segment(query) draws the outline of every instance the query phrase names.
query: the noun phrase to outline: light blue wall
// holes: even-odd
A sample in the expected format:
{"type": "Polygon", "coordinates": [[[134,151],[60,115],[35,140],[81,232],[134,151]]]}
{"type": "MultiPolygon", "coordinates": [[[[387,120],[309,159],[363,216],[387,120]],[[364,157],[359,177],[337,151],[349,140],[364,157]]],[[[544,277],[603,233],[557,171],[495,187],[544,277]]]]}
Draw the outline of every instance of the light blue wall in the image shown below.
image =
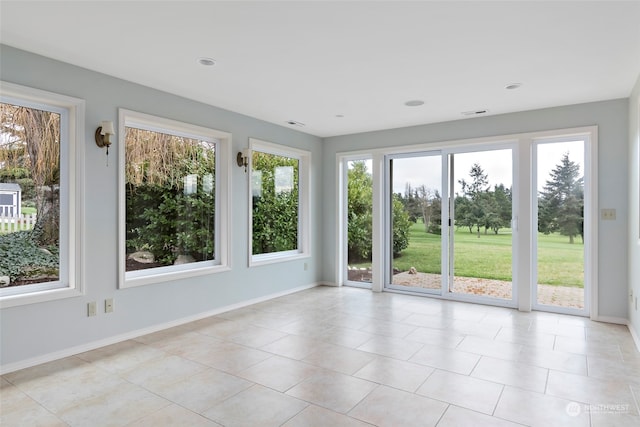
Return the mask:
{"type": "Polygon", "coordinates": [[[640,306],[636,308],[635,297],[640,305],[640,74],[629,100],[629,180],[630,184],[629,191],[629,291],[633,293],[633,298],[629,298],[629,319],[635,335],[636,344],[640,350],[640,306]]]}
{"type": "Polygon", "coordinates": [[[79,98],[86,100],[85,143],[85,248],[86,296],[4,309],[0,313],[0,362],[3,366],[194,315],[221,307],[315,283],[319,280],[322,249],[319,206],[322,193],[321,139],[313,136],[162,92],[5,46],[0,46],[0,78],[5,81],[79,98]],[[117,290],[117,149],[110,150],[109,167],[105,162],[105,151],[94,144],[94,130],[103,119],[117,122],[120,107],[233,133],[233,154],[248,146],[248,138],[252,137],[312,151],[312,258],[251,268],[247,267],[248,239],[248,213],[247,176],[241,168],[232,165],[232,271],[214,275],[121,290],[117,290]],[[107,315],[101,310],[104,298],[115,298],[115,312],[107,315]],[[88,301],[98,301],[99,315],[87,318],[86,309],[88,301]],[[310,268],[305,272],[304,262],[308,262],[310,268]]]}
{"type": "Polygon", "coordinates": [[[325,253],[322,271],[323,279],[328,282],[335,281],[336,258],[334,249],[337,244],[336,203],[336,153],[342,152],[474,138],[528,132],[597,125],[599,130],[598,187],[599,207],[617,208],[617,221],[599,222],[598,249],[599,315],[619,319],[627,319],[627,280],[628,200],[628,99],[615,100],[477,118],[419,126],[342,136],[325,139],[323,156],[324,172],[324,217],[325,253]]]}

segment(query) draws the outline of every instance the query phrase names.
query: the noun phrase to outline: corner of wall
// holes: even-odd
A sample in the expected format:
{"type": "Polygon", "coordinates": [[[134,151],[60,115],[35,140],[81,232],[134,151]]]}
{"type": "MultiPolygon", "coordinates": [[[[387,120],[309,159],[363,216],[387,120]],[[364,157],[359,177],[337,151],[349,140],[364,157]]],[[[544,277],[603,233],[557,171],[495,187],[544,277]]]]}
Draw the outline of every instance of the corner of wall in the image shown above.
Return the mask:
{"type": "Polygon", "coordinates": [[[640,74],[629,98],[629,173],[629,216],[628,266],[628,298],[629,328],[639,352],[640,350],[640,259],[640,74]]]}

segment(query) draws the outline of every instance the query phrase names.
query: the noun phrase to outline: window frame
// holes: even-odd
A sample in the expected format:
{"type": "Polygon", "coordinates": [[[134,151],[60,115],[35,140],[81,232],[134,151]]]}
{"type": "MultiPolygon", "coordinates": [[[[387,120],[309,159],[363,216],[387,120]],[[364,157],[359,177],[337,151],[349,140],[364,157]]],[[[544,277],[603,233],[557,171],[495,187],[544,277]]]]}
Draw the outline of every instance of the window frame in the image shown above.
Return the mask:
{"type": "Polygon", "coordinates": [[[119,108],[119,143],[118,152],[119,160],[118,183],[119,197],[118,254],[119,276],[119,288],[123,289],[212,274],[230,270],[229,254],[230,242],[231,217],[229,200],[231,181],[229,172],[231,140],[232,136],[230,133],[148,114],[119,108]],[[216,166],[215,181],[214,259],[180,265],[159,267],[130,272],[126,272],[126,178],[125,173],[126,127],[130,127],[197,139],[216,140],[215,145],[216,166]]]}
{"type": "MultiPolygon", "coordinates": [[[[365,161],[371,162],[372,188],[372,206],[373,204],[373,188],[375,184],[373,182],[373,155],[369,152],[359,154],[347,154],[339,157],[339,197],[341,202],[339,208],[339,214],[341,219],[339,222],[339,232],[344,246],[341,245],[338,251],[338,255],[339,261],[337,265],[341,266],[336,281],[340,286],[347,286],[368,289],[372,289],[373,283],[373,276],[371,282],[361,282],[349,280],[348,275],[349,258],[348,255],[348,233],[349,229],[348,224],[348,217],[349,211],[348,207],[349,199],[349,193],[348,189],[349,181],[348,175],[350,162],[365,161]]],[[[372,247],[373,245],[373,216],[372,214],[372,247]]],[[[373,275],[373,261],[372,263],[372,277],[373,275]]]]}
{"type": "Polygon", "coordinates": [[[84,192],[84,146],[81,142],[84,138],[85,101],[81,99],[6,82],[0,80],[1,98],[2,102],[53,112],[60,114],[60,264],[59,280],[15,287],[0,290],[0,308],[4,308],[80,296],[84,294],[83,258],[84,212],[83,196],[84,192]]]}
{"type": "Polygon", "coordinates": [[[310,174],[311,152],[274,143],[254,138],[249,138],[248,165],[248,226],[248,263],[251,267],[311,257],[310,248],[310,174]],[[297,159],[299,163],[298,172],[298,248],[294,250],[276,252],[264,254],[253,254],[253,220],[252,175],[253,171],[252,156],[253,151],[297,159]]]}

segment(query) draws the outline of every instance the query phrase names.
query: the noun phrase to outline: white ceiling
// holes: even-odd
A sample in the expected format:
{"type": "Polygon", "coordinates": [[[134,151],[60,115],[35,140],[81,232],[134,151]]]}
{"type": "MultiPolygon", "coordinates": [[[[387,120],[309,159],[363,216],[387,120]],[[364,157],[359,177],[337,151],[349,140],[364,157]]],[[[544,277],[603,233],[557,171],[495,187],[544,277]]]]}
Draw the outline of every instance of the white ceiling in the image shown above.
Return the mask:
{"type": "Polygon", "coordinates": [[[640,1],[612,2],[522,2],[456,2],[364,2],[290,2],[138,1],[116,2],[0,1],[1,43],[285,126],[290,119],[307,125],[299,130],[322,137],[460,119],[463,111],[488,109],[488,115],[617,98],[628,97],[640,71],[640,1]],[[200,56],[216,59],[216,66],[204,67],[196,62],[200,56]],[[423,106],[407,107],[403,103],[415,99],[425,100],[423,106]],[[523,83],[519,90],[505,90],[509,83],[523,83]]]}

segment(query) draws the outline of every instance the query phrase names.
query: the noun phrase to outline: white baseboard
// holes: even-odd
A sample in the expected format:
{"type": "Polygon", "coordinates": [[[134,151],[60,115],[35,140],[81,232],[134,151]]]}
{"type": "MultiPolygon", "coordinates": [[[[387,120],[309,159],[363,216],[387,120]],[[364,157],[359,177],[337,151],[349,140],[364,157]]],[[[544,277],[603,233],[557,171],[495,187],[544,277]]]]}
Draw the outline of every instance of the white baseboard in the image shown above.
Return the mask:
{"type": "Polygon", "coordinates": [[[624,325],[628,325],[628,319],[624,318],[613,317],[605,316],[596,316],[598,317],[593,317],[590,319],[596,321],[600,322],[618,324],[624,325]]]}
{"type": "Polygon", "coordinates": [[[319,286],[325,283],[313,283],[284,291],[244,301],[205,312],[182,318],[145,328],[140,329],[73,347],[68,348],[63,350],[8,364],[0,365],[0,375],[1,375],[71,356],[102,347],[131,339],[198,320],[233,310],[273,299],[319,286]]]}
{"type": "Polygon", "coordinates": [[[635,329],[631,323],[629,322],[627,326],[630,332],[637,349],[640,353],[640,334],[635,329]]]}
{"type": "Polygon", "coordinates": [[[321,282],[320,285],[333,287],[337,287],[342,286],[334,282],[321,282]]]}

